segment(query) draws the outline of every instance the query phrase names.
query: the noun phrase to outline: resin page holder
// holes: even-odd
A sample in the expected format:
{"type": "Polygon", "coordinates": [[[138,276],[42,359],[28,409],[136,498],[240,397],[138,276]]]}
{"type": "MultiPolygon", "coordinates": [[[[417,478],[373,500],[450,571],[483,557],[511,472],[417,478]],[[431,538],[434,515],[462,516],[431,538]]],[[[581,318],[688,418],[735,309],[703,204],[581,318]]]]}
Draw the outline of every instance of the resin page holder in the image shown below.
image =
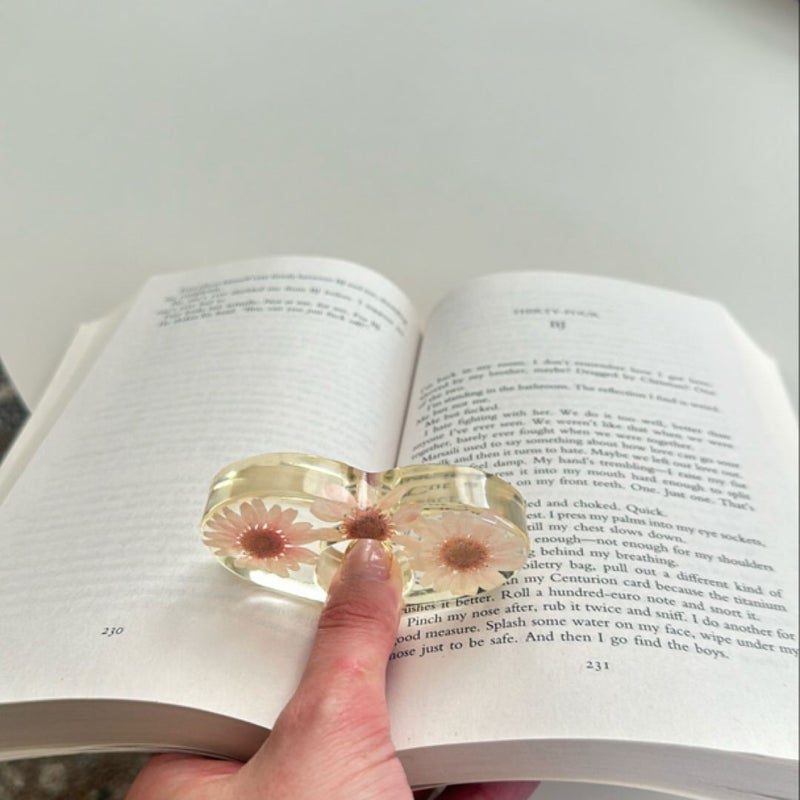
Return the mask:
{"type": "Polygon", "coordinates": [[[365,472],[338,461],[297,453],[259,455],[228,465],[213,478],[202,520],[202,539],[220,563],[235,574],[261,586],[291,596],[324,602],[333,578],[352,544],[360,538],[377,539],[400,567],[405,603],[433,602],[495,589],[526,563],[529,550],[524,498],[512,485],[498,477],[472,467],[435,464],[404,466],[381,472],[365,472]]]}

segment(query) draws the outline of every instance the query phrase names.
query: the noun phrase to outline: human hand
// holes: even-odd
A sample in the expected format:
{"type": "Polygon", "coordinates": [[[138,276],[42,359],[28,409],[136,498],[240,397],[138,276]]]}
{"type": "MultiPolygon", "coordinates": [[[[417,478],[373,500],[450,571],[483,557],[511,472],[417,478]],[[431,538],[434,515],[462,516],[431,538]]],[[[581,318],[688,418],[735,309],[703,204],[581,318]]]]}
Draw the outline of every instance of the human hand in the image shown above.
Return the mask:
{"type": "MultiPolygon", "coordinates": [[[[161,755],[150,760],[133,783],[126,800],[408,800],[425,798],[428,792],[412,793],[391,741],[385,691],[386,666],[396,638],[402,605],[399,572],[376,540],[356,540],[332,586],[321,617],[309,661],[295,694],[280,715],[267,741],[247,763],[241,764],[185,755],[161,755]]],[[[536,787],[536,783],[496,783],[447,788],[439,800],[526,800],[536,787]]]]}

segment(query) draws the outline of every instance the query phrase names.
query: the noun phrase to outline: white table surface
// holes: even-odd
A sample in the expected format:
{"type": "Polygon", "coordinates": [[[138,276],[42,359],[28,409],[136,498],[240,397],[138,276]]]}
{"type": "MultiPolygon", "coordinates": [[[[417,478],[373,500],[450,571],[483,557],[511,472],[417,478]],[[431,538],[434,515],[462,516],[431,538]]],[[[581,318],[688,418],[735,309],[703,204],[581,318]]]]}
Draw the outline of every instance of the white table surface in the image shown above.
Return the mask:
{"type": "MultiPolygon", "coordinates": [[[[775,356],[797,405],[798,118],[797,3],[793,0],[621,0],[419,1],[187,0],[68,4],[7,0],[0,5],[0,355],[25,398],[34,405],[78,322],[101,315],[128,296],[149,274],[268,254],[309,253],[343,257],[378,268],[396,280],[426,313],[445,291],[467,276],[495,270],[534,268],[606,274],[674,288],[723,301],[764,350],[775,356]]],[[[643,800],[645,793],[548,785],[536,796],[542,800],[643,800]]]]}

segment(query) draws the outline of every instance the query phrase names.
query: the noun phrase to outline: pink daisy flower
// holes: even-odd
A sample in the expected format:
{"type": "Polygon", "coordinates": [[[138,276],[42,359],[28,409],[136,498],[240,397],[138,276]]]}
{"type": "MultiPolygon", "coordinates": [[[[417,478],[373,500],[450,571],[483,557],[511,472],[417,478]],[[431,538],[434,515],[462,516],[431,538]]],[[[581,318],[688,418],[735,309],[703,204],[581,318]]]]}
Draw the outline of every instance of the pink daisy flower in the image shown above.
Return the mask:
{"type": "Polygon", "coordinates": [[[405,549],[410,559],[411,568],[417,572],[420,585],[431,588],[437,592],[449,592],[455,595],[476,594],[480,589],[490,590],[504,583],[507,576],[502,572],[513,572],[523,566],[527,559],[528,549],[522,537],[512,531],[498,518],[487,512],[478,514],[467,511],[445,512],[439,521],[424,519],[416,523],[414,530],[420,539],[407,536],[398,537],[395,541],[405,549]]]}
{"type": "Polygon", "coordinates": [[[339,484],[329,484],[322,490],[325,498],[315,501],[309,509],[314,516],[326,522],[338,523],[336,527],[319,530],[319,537],[331,540],[369,538],[383,540],[391,539],[398,530],[407,529],[420,517],[418,504],[410,503],[399,504],[407,490],[400,485],[373,503],[375,489],[369,485],[367,481],[362,481],[357,487],[355,495],[339,484]]]}
{"type": "Polygon", "coordinates": [[[203,535],[205,543],[219,559],[230,560],[232,566],[240,569],[265,570],[282,577],[288,577],[290,571],[298,570],[303,563],[313,563],[317,557],[313,551],[300,545],[318,540],[319,536],[310,523],[295,523],[298,511],[273,505],[268,509],[260,498],[240,503],[238,512],[227,506],[216,513],[204,524],[203,535]]]}

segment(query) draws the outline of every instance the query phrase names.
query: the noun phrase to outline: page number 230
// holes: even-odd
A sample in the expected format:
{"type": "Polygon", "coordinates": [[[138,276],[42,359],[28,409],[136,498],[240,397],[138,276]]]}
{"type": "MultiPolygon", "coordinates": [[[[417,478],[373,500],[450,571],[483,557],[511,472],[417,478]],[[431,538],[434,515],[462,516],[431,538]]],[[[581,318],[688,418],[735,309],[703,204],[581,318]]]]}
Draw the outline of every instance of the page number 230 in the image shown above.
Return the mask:
{"type": "Polygon", "coordinates": [[[101,635],[107,637],[117,636],[124,633],[124,627],[118,626],[107,626],[102,629],[101,635]]]}

